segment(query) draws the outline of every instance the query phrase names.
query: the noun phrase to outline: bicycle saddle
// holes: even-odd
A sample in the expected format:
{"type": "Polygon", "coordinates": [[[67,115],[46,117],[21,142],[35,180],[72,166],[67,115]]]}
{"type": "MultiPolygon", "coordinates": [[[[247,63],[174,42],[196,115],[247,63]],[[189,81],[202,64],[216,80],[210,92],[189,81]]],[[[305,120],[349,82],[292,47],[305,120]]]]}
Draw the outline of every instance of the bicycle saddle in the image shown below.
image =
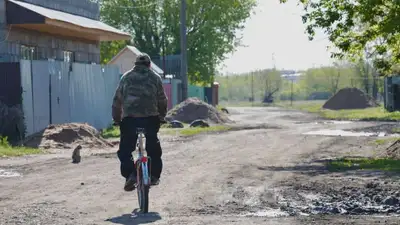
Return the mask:
{"type": "Polygon", "coordinates": [[[136,128],[136,132],[139,133],[145,133],[145,128],[136,128]]]}

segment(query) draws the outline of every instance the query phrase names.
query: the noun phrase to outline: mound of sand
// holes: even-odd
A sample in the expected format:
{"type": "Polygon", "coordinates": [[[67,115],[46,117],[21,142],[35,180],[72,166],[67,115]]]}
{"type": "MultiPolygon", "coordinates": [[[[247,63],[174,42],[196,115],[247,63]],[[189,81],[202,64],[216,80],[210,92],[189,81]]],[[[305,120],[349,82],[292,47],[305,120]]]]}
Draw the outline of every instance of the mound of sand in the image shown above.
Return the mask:
{"type": "Polygon", "coordinates": [[[177,120],[186,123],[190,123],[197,119],[208,121],[206,122],[219,124],[232,122],[225,113],[221,112],[214,107],[197,98],[188,98],[187,100],[182,102],[174,108],[167,113],[166,120],[170,121],[177,120]]]}
{"type": "Polygon", "coordinates": [[[374,107],[378,105],[374,100],[362,91],[360,89],[354,88],[346,88],[339,90],[336,94],[326,101],[322,108],[327,109],[335,110],[350,109],[364,109],[370,107],[374,107]]]}
{"type": "Polygon", "coordinates": [[[74,148],[78,145],[88,148],[97,148],[112,147],[113,145],[101,137],[99,132],[93,127],[85,123],[84,124],[78,123],[68,123],[66,124],[50,125],[45,129],[30,136],[25,140],[24,145],[29,147],[38,148],[43,148],[47,149],[52,148],[57,149],[74,148]]]}
{"type": "Polygon", "coordinates": [[[387,155],[392,158],[399,159],[400,159],[400,140],[395,141],[391,146],[390,146],[386,149],[387,155]]]}

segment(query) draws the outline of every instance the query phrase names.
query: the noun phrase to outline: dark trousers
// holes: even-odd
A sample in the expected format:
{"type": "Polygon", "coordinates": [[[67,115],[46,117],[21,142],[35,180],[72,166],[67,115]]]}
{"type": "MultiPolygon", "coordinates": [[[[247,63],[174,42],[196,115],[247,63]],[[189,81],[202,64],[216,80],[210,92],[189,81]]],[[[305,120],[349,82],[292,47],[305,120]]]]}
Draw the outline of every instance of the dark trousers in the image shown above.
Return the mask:
{"type": "Polygon", "coordinates": [[[120,142],[119,149],[117,153],[119,159],[121,163],[121,175],[126,178],[130,176],[135,170],[133,163],[131,160],[132,156],[132,152],[135,150],[138,136],[136,132],[136,128],[144,128],[145,130],[146,144],[145,142],[147,154],[151,159],[151,175],[159,179],[163,167],[161,158],[162,154],[161,146],[157,134],[160,128],[160,121],[158,116],[151,116],[153,117],[137,118],[129,117],[125,117],[122,121],[120,125],[120,142]]]}

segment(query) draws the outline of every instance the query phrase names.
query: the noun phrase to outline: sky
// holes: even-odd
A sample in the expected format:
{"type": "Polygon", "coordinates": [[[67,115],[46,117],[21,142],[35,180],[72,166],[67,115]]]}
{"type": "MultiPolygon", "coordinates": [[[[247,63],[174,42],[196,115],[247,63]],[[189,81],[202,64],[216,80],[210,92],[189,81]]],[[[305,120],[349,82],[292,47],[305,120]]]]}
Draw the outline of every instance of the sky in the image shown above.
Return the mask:
{"type": "Polygon", "coordinates": [[[327,48],[329,41],[322,32],[318,32],[314,41],[309,41],[308,37],[305,33],[305,26],[302,22],[301,16],[302,12],[301,6],[297,6],[297,0],[290,0],[285,4],[280,4],[278,0],[258,0],[258,6],[255,13],[246,21],[245,28],[242,32],[243,36],[242,40],[245,47],[238,47],[236,51],[225,60],[220,70],[223,74],[232,73],[240,73],[252,71],[258,69],[272,68],[275,63],[277,69],[287,69],[300,70],[322,65],[327,65],[331,64],[330,54],[327,48]],[[275,60],[273,60],[273,53],[275,60]]]}

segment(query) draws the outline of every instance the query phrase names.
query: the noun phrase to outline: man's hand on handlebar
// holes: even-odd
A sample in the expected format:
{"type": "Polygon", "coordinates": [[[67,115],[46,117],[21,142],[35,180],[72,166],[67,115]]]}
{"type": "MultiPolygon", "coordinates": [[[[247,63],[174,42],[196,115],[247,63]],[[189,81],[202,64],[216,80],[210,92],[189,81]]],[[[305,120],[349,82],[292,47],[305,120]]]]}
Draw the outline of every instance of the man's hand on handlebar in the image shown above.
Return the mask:
{"type": "Polygon", "coordinates": [[[161,124],[166,124],[167,122],[165,119],[165,117],[159,117],[160,124],[163,125],[161,124]]]}

